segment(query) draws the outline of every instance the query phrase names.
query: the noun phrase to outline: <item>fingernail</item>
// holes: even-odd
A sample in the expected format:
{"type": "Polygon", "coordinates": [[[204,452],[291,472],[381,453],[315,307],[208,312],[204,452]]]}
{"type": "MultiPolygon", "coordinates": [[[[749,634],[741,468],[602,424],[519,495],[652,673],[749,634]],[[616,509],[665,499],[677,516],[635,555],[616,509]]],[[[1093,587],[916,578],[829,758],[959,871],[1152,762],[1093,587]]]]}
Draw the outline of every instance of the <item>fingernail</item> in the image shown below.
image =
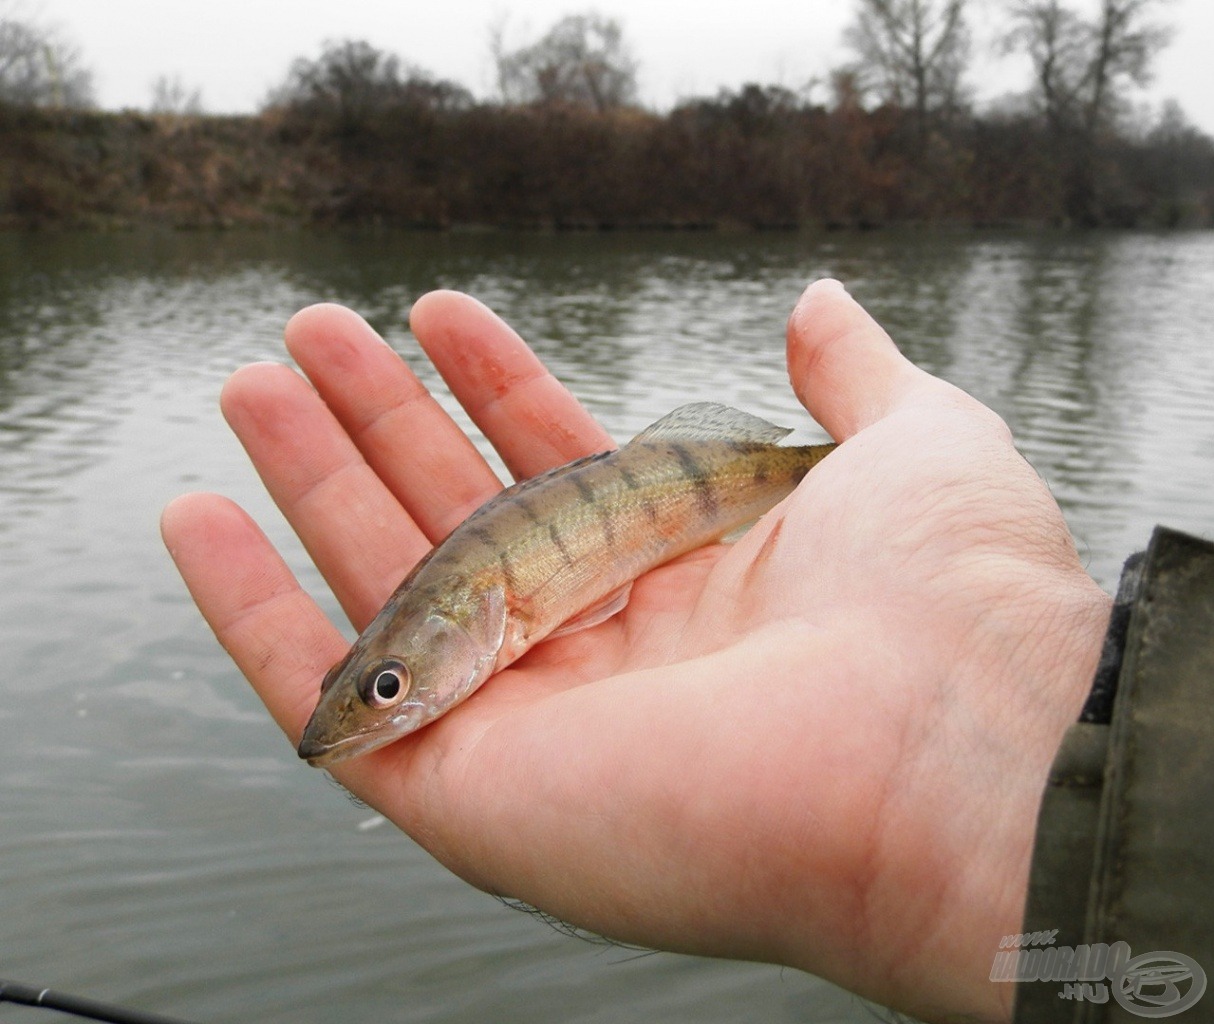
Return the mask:
{"type": "Polygon", "coordinates": [[[816,287],[823,290],[835,290],[846,293],[847,289],[841,281],[835,278],[826,277],[824,278],[811,279],[809,283],[808,287],[816,287]]]}

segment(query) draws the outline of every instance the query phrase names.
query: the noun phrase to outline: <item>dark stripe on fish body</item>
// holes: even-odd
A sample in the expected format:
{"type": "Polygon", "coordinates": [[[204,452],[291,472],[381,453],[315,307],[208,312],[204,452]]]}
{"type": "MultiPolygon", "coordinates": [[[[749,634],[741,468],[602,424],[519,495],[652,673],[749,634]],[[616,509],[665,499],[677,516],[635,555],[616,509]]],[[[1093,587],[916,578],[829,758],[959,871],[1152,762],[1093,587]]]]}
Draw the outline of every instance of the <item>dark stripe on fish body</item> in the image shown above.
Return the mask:
{"type": "Polygon", "coordinates": [[[616,465],[616,469],[620,478],[630,490],[637,490],[641,485],[635,476],[624,465],[616,465]]]}
{"type": "Polygon", "coordinates": [[[548,528],[549,536],[557,547],[561,554],[566,564],[572,564],[573,560],[571,555],[561,537],[558,529],[555,523],[551,523],[548,528]]]}
{"type": "Polygon", "coordinates": [[[498,547],[498,542],[492,533],[486,527],[477,527],[469,528],[469,533],[487,547],[494,548],[498,547]]]}
{"type": "Polygon", "coordinates": [[[611,510],[607,506],[600,503],[595,506],[597,514],[602,524],[604,537],[606,544],[610,547],[615,547],[615,536],[611,510]]]}
{"type": "Polygon", "coordinates": [[[511,563],[511,559],[505,550],[501,550],[498,555],[499,563],[503,574],[503,578],[507,586],[513,593],[517,594],[520,589],[520,584],[518,578],[513,569],[511,563]]]}
{"type": "Polygon", "coordinates": [[[697,501],[704,515],[711,517],[717,512],[718,503],[709,474],[688,449],[678,444],[672,444],[671,449],[695,489],[697,501]]]}
{"type": "Polygon", "coordinates": [[[594,491],[590,484],[580,475],[575,475],[570,478],[570,482],[574,485],[583,501],[588,504],[593,504],[596,500],[596,496],[594,491]]]}
{"type": "Polygon", "coordinates": [[[517,501],[517,506],[524,516],[534,524],[541,524],[545,521],[541,515],[527,498],[520,496],[517,501]]]}

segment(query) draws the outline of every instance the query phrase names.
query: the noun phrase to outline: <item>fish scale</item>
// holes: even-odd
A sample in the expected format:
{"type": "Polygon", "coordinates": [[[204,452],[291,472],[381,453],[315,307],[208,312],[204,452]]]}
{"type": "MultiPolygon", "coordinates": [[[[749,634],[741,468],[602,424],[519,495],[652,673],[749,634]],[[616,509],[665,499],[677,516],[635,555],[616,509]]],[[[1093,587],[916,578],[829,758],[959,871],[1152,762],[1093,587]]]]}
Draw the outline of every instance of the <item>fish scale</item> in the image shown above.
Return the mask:
{"type": "Polygon", "coordinates": [[[760,516],[790,492],[835,445],[781,446],[775,443],[791,432],[719,403],[696,403],[674,410],[617,451],[591,455],[509,487],[475,512],[417,565],[322,684],[321,697],[300,744],[299,754],[320,767],[365,753],[424,726],[462,702],[487,678],[546,638],[597,624],[623,608],[632,581],[648,570],[715,540],[760,516]]]}

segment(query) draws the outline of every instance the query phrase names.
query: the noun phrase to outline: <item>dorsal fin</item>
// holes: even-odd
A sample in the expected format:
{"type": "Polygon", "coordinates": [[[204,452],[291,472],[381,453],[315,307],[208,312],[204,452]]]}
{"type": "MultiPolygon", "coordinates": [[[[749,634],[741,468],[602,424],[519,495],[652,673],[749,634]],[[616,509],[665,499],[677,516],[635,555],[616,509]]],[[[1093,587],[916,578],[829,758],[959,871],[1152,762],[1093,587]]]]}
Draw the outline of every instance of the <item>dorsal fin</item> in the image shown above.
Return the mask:
{"type": "Polygon", "coordinates": [[[760,444],[774,444],[792,432],[791,428],[778,427],[759,417],[720,403],[710,402],[698,402],[680,406],[645,429],[630,442],[666,440],[718,440],[760,444]]]}

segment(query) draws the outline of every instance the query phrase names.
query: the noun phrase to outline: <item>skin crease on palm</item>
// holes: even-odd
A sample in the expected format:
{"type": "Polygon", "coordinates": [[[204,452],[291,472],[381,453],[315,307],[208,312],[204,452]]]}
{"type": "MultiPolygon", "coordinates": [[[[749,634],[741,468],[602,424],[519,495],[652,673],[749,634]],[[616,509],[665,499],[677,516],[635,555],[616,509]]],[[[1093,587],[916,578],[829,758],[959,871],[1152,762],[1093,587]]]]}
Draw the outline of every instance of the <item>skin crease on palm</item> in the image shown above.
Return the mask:
{"type": "MultiPolygon", "coordinates": [[[[672,950],[782,963],[821,975],[866,997],[930,1020],[1007,1019],[1013,989],[986,980],[1001,936],[1019,931],[1041,790],[1065,728],[1076,719],[1094,671],[1111,603],[1084,571],[1058,508],[998,417],[969,396],[914,367],[836,281],[817,281],[800,298],[788,324],[788,361],[795,394],[841,446],[736,545],[704,548],[641,577],[623,613],[592,629],[539,645],[447,716],[413,736],[333,769],[336,778],[475,886],[521,899],[572,923],[626,941],[672,950]]],[[[324,304],[301,311],[286,328],[287,347],[307,378],[282,365],[254,364],[238,371],[222,391],[222,411],[357,629],[366,624],[413,563],[501,485],[483,459],[392,350],[352,311],[324,304]]],[[[218,494],[185,494],[164,511],[163,536],[204,617],[294,744],[317,700],[320,678],[348,647],[246,514],[218,494]]],[[[467,295],[436,291],[415,303],[410,323],[419,343],[514,474],[525,477],[613,443],[504,323],[467,295]]]]}

